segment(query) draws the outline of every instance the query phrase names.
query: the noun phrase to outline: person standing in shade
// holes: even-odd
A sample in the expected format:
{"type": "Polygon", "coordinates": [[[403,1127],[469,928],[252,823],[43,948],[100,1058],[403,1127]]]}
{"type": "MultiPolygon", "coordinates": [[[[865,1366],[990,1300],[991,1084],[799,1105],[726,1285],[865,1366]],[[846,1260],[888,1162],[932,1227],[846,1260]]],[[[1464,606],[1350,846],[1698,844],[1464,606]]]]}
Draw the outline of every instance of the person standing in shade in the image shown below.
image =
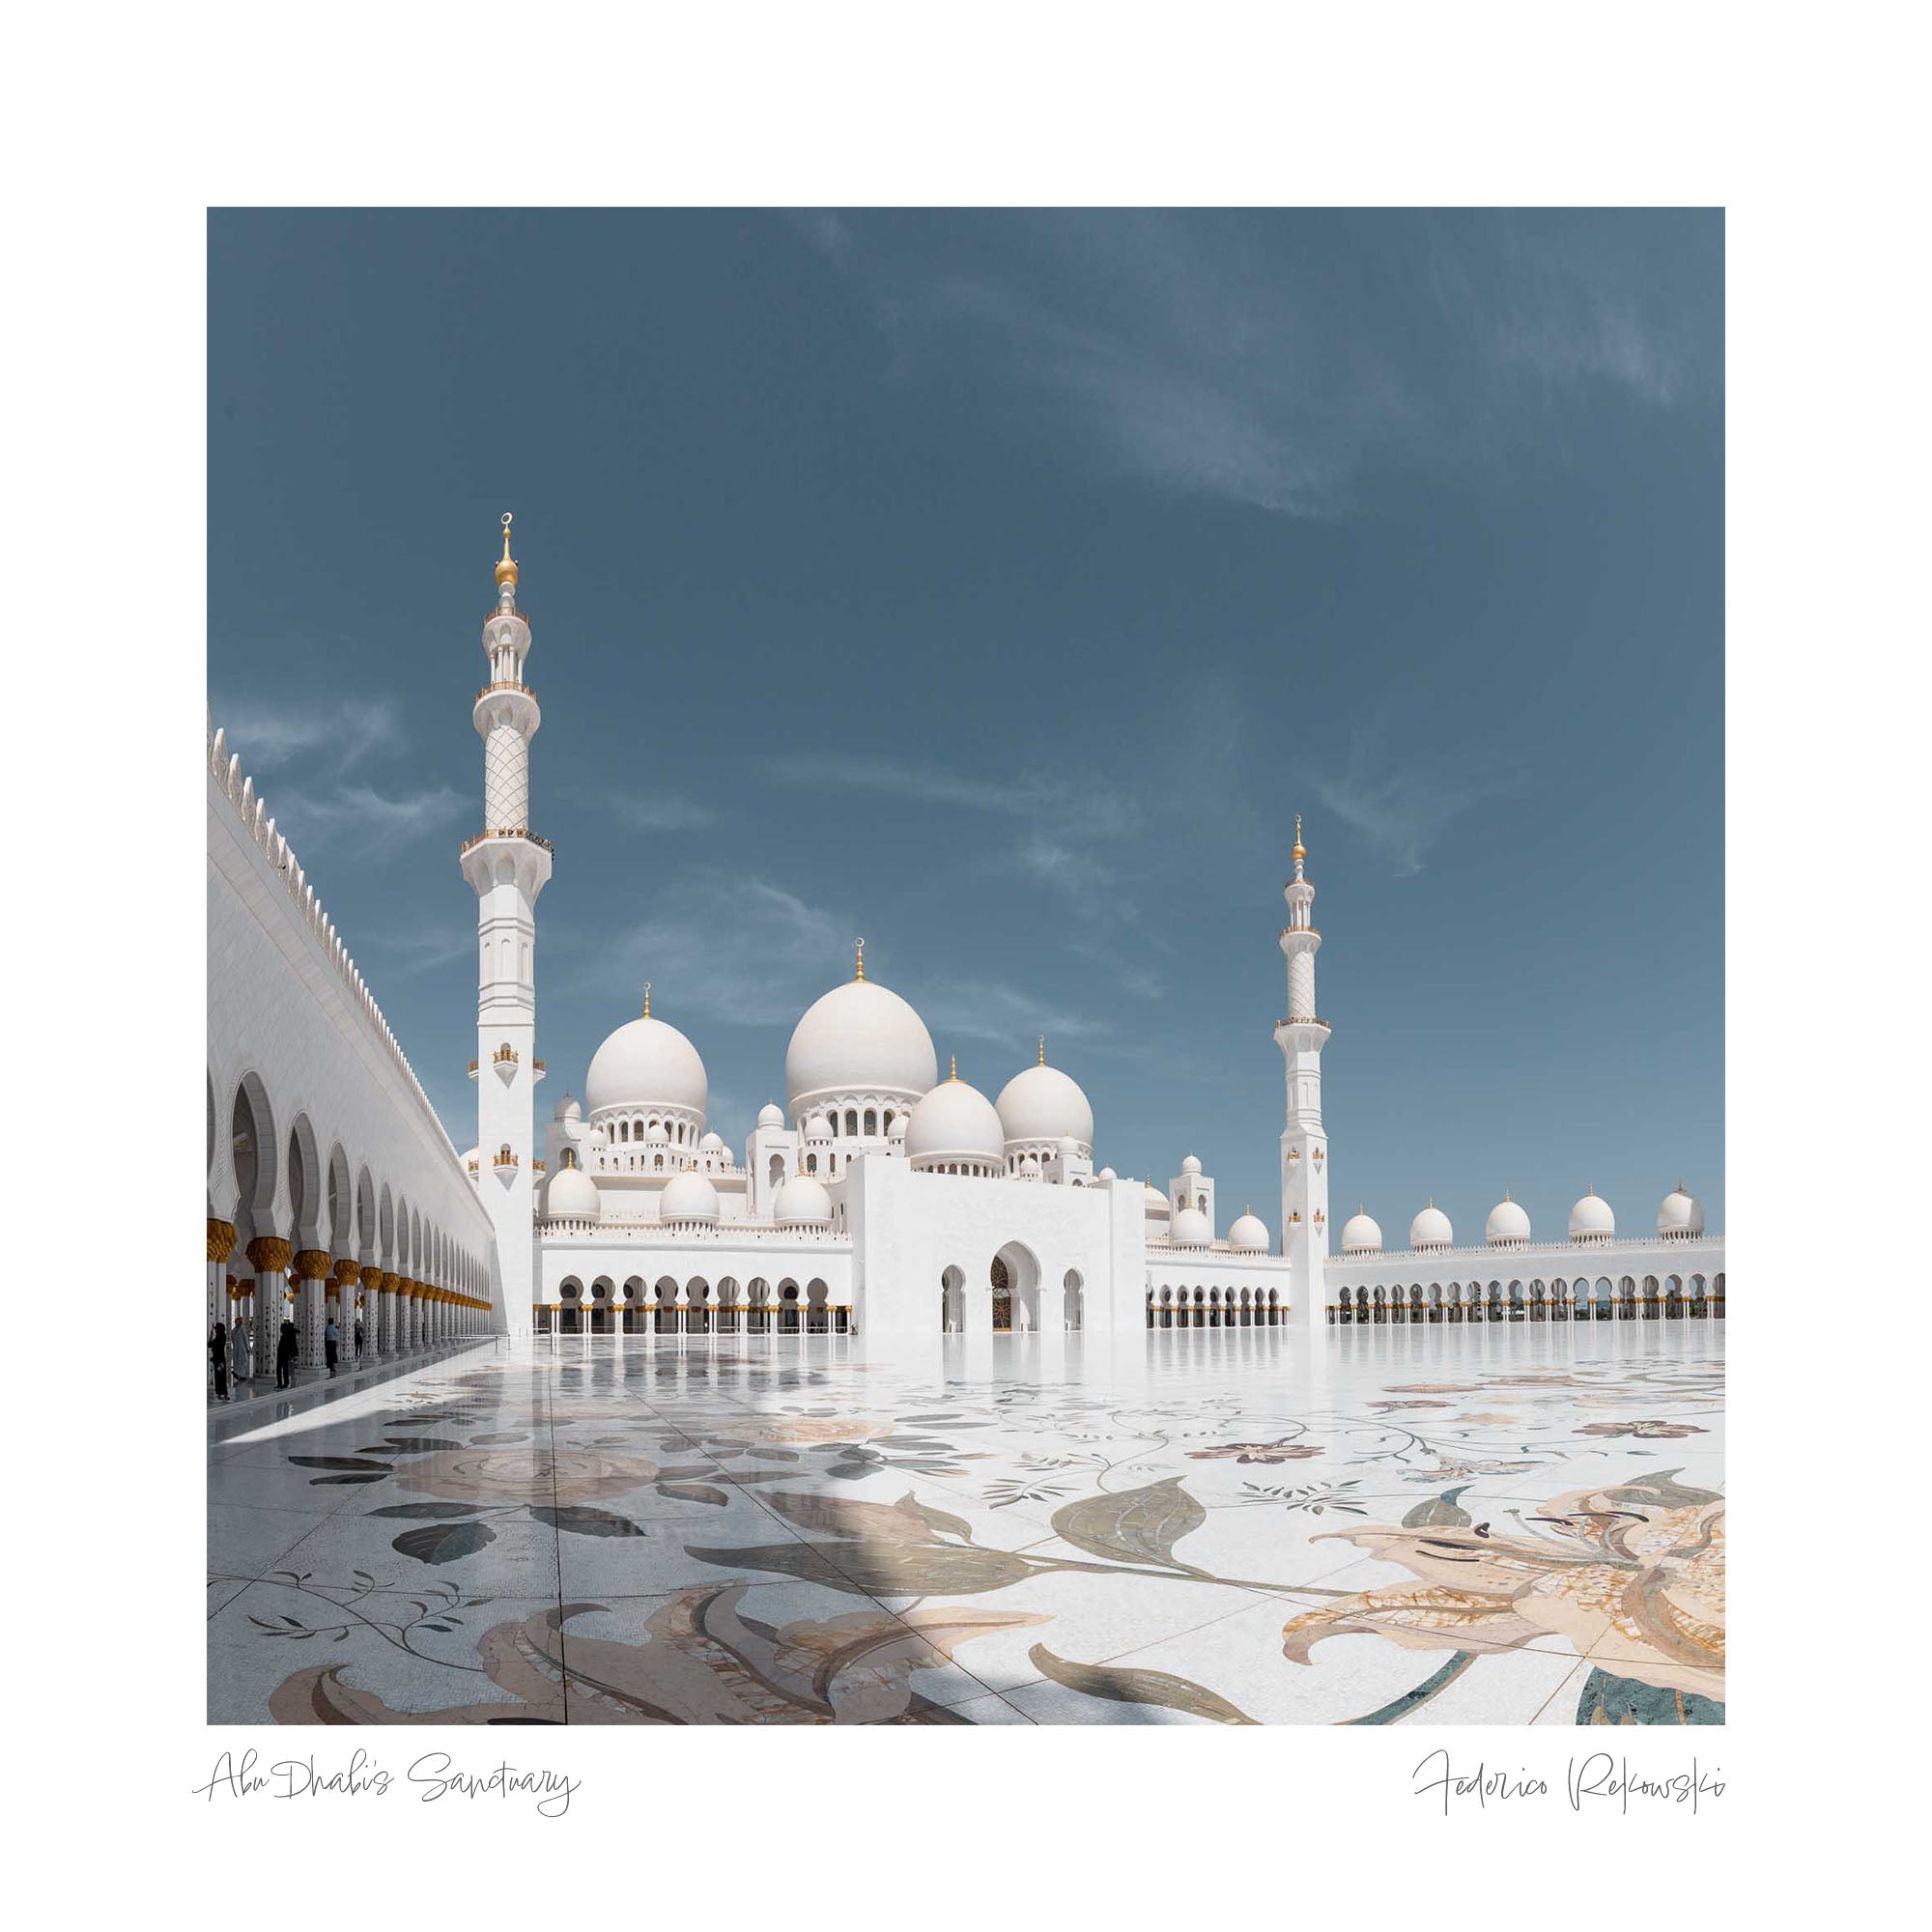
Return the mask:
{"type": "Polygon", "coordinates": [[[298,1350],[298,1338],[295,1322],[285,1316],[279,1333],[276,1351],[276,1387],[287,1388],[291,1385],[292,1369],[298,1350]]]}
{"type": "Polygon", "coordinates": [[[326,1318],[324,1336],[327,1371],[332,1377],[337,1373],[339,1343],[340,1339],[338,1326],[333,1316],[326,1318]]]}
{"type": "Polygon", "coordinates": [[[217,1319],[213,1327],[209,1347],[213,1369],[215,1400],[226,1403],[229,1399],[228,1380],[229,1372],[228,1338],[225,1324],[217,1319]]]}
{"type": "Polygon", "coordinates": [[[229,1327],[230,1361],[231,1378],[238,1394],[252,1375],[252,1347],[245,1316],[237,1312],[229,1327]]]}
{"type": "Polygon", "coordinates": [[[358,1361],[362,1358],[364,1350],[364,1326],[359,1315],[354,1325],[354,1344],[355,1356],[358,1361]]]}

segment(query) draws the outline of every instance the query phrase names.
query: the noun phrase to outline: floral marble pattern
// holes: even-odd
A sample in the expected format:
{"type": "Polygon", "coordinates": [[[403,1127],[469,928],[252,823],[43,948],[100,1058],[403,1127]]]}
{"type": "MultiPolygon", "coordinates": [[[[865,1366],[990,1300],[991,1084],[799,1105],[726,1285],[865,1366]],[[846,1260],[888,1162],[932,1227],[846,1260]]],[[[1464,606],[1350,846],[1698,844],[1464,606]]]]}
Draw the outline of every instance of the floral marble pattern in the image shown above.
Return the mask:
{"type": "Polygon", "coordinates": [[[881,1359],[843,1338],[561,1338],[439,1365],[285,1421],[232,1424],[210,1459],[209,1711],[211,1721],[307,1723],[1427,1722],[1710,1723],[1723,1719],[1722,1334],[1703,1326],[1365,1330],[1335,1335],[1318,1378],[1291,1330],[1134,1335],[1115,1351],[1013,1338],[881,1359]]]}

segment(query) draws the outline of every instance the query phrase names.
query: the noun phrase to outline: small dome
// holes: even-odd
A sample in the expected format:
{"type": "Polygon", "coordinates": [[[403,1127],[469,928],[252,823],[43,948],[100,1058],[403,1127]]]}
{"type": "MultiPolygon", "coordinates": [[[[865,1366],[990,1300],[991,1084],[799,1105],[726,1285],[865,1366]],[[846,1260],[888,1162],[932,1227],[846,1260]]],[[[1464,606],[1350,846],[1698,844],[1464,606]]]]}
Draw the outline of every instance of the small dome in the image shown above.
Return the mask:
{"type": "Polygon", "coordinates": [[[907,1133],[910,1121],[910,1110],[902,1110],[895,1113],[888,1128],[889,1139],[903,1141],[907,1133]]]}
{"type": "Polygon", "coordinates": [[[714,1131],[707,1131],[701,1138],[698,1145],[700,1151],[716,1153],[724,1151],[724,1144],[721,1136],[714,1131]]]}
{"type": "Polygon", "coordinates": [[[1271,1243],[1267,1226],[1250,1211],[1246,1211],[1231,1225],[1228,1237],[1230,1248],[1239,1252],[1264,1253],[1269,1251],[1271,1243]]]}
{"type": "Polygon", "coordinates": [[[1119,1179],[1116,1171],[1110,1166],[1104,1166],[1096,1177],[1099,1181],[1111,1182],[1119,1179]]]}
{"type": "Polygon", "coordinates": [[[1066,1073],[1042,1062],[1019,1073],[1003,1088],[996,1102],[1008,1142],[1054,1142],[1070,1137],[1085,1150],[1092,1148],[1094,1129],[1092,1108],[1080,1087],[1066,1073]]]}
{"type": "Polygon", "coordinates": [[[1064,1157],[1078,1157],[1085,1151],[1083,1145],[1073,1136],[1069,1134],[1062,1136],[1058,1144],[1058,1151],[1064,1157]]]}
{"type": "Polygon", "coordinates": [[[914,1108],[905,1142],[906,1153],[916,1166],[934,1166],[954,1161],[1004,1167],[1005,1131],[993,1103],[977,1089],[955,1076],[933,1087],[914,1108]]]}
{"type": "Polygon", "coordinates": [[[572,1094],[565,1093],[554,1111],[554,1118],[560,1122],[575,1122],[582,1119],[582,1106],[572,1094]]]}
{"type": "Polygon", "coordinates": [[[803,1131],[806,1140],[822,1140],[832,1138],[831,1129],[825,1114],[819,1112],[812,1112],[806,1121],[803,1131]]]}
{"type": "Polygon", "coordinates": [[[1024,1179],[1037,1179],[1041,1172],[1041,1166],[1037,1155],[1030,1152],[1023,1157],[1019,1166],[1020,1175],[1024,1179]]]}
{"type": "Polygon", "coordinates": [[[1378,1224],[1362,1209],[1346,1222],[1342,1235],[1343,1253],[1370,1253],[1382,1251],[1383,1236],[1378,1224]]]}
{"type": "Polygon", "coordinates": [[[1685,1190],[1680,1179],[1676,1188],[1663,1199],[1659,1210],[1657,1223],[1659,1236],[1665,1239],[1686,1239],[1701,1236],[1705,1230],[1704,1212],[1698,1200],[1685,1190]]]}
{"type": "Polygon", "coordinates": [[[1181,1173],[1186,1176],[1199,1176],[1202,1172],[1202,1164],[1198,1158],[1191,1153],[1183,1158],[1181,1165],[1181,1173]]]}
{"type": "Polygon", "coordinates": [[[1413,1218],[1409,1233],[1409,1244],[1412,1251],[1452,1247],[1454,1238],[1452,1225],[1445,1213],[1435,1208],[1433,1201],[1413,1218]]]}
{"type": "Polygon", "coordinates": [[[625,1024],[607,1037],[593,1057],[586,1079],[586,1102],[592,1114],[613,1109],[639,1110],[669,1106],[704,1115],[708,1102],[708,1082],[703,1063],[690,1040],[678,1029],[647,1014],[625,1024]]]}
{"type": "Polygon", "coordinates": [[[1531,1224],[1526,1211],[1506,1193],[1505,1199],[1490,1211],[1486,1224],[1486,1239],[1490,1246],[1514,1246],[1525,1243],[1531,1238],[1531,1224]]]}
{"type": "Polygon", "coordinates": [[[811,1177],[795,1175],[787,1179],[779,1189],[774,1208],[774,1218],[781,1227],[829,1227],[832,1216],[832,1206],[829,1192],[821,1182],[811,1177]]]}
{"type": "Polygon", "coordinates": [[[601,1200],[596,1186],[582,1170],[573,1164],[560,1168],[550,1176],[546,1193],[546,1214],[553,1219],[597,1220],[601,1213],[601,1200]]]}
{"type": "Polygon", "coordinates": [[[1186,1208],[1173,1218],[1169,1238],[1174,1245],[1188,1247],[1208,1247],[1212,1241],[1211,1225],[1204,1212],[1196,1208],[1186,1208]]]}
{"type": "Polygon", "coordinates": [[[899,996],[875,981],[856,978],[825,993],[800,1019],[788,1044],[785,1062],[786,1092],[793,1113],[822,1096],[848,1094],[874,1094],[912,1102],[937,1084],[936,1053],[929,1034],[918,1012],[899,996]]]}
{"type": "Polygon", "coordinates": [[[782,1129],[785,1124],[785,1117],[781,1109],[775,1103],[768,1102],[758,1113],[756,1123],[760,1129],[782,1129]]]}
{"type": "Polygon", "coordinates": [[[1144,1197],[1147,1212],[1151,1215],[1155,1214],[1166,1215],[1170,1210],[1170,1204],[1167,1196],[1149,1181],[1144,1188],[1144,1197]]]}
{"type": "Polygon", "coordinates": [[[668,1132],[662,1123],[654,1122],[646,1129],[644,1140],[647,1145],[661,1146],[668,1145],[669,1139],[668,1132]]]}
{"type": "Polygon", "coordinates": [[[696,1224],[711,1225],[719,1221],[721,1209],[719,1196],[712,1182],[701,1174],[688,1170],[674,1176],[664,1189],[660,1199],[660,1221],[668,1225],[696,1224]]]}
{"type": "Polygon", "coordinates": [[[1595,1195],[1593,1186],[1572,1208],[1569,1219],[1569,1235],[1573,1241],[1602,1241],[1613,1237],[1615,1231],[1614,1215],[1607,1202],[1595,1195]]]}

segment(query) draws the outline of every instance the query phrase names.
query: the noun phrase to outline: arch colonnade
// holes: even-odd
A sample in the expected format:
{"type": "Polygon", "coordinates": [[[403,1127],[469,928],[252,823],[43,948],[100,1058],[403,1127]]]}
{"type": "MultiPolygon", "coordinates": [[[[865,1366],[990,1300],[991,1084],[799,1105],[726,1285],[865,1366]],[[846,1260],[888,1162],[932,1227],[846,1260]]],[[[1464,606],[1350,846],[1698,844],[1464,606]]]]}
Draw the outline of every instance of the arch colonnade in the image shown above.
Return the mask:
{"type": "Polygon", "coordinates": [[[775,1282],[758,1275],[742,1282],[727,1273],[715,1281],[696,1275],[681,1281],[667,1273],[652,1279],[634,1272],[620,1283],[611,1274],[597,1274],[587,1284],[579,1273],[566,1276],[556,1287],[557,1299],[533,1303],[532,1325],[537,1335],[849,1334],[857,1330],[851,1304],[832,1302],[828,1283],[815,1275],[803,1283],[788,1274],[775,1282]]]}
{"type": "Polygon", "coordinates": [[[405,1356],[490,1334],[493,1329],[487,1264],[482,1255],[363,1164],[353,1166],[341,1140],[323,1141],[304,1108],[282,1128],[265,1080],[252,1070],[242,1076],[224,1105],[212,1073],[209,1079],[209,1209],[206,1222],[205,1338],[217,1321],[245,1327],[249,1371],[256,1380],[272,1377],[282,1319],[296,1322],[298,1371],[324,1368],[326,1324],[332,1317],[338,1328],[340,1365],[354,1366],[355,1326],[363,1327],[363,1361],[405,1356]]]}
{"type": "Polygon", "coordinates": [[[1331,1326],[1364,1323],[1723,1320],[1726,1276],[1720,1271],[1678,1273],[1563,1278],[1523,1280],[1520,1279],[1340,1288],[1325,1311],[1331,1326]]]}

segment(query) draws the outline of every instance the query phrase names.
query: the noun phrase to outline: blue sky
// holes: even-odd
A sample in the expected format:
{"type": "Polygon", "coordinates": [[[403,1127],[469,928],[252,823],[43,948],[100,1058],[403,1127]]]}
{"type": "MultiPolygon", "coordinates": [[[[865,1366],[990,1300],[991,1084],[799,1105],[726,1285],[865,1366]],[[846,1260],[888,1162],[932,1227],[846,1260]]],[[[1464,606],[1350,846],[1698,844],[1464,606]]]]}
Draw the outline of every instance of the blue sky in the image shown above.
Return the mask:
{"type": "Polygon", "coordinates": [[[1246,1202],[1278,1223],[1282,884],[1300,810],[1315,884],[1336,1204],[1366,1200],[1393,1242],[1431,1193],[1468,1239],[1507,1186],[1550,1235],[1588,1182],[1638,1232],[1680,1172],[1722,1227],[1722,223],[1719,213],[217,213],[210,222],[210,696],[462,1148],[473,1142],[474,904],[455,854],[481,818],[481,750],[469,724],[500,512],[512,509],[544,724],[533,745],[533,821],[557,849],[539,913],[538,1003],[547,1111],[653,981],[653,1009],[690,1034],[708,1063],[714,1124],[736,1146],[781,1080],[789,1026],[867,938],[868,973],[915,1002],[945,1057],[990,1094],[1047,1043],[1094,1102],[1098,1160],[1164,1179],[1190,1150],[1219,1178],[1225,1221],[1246,1202]]]}

